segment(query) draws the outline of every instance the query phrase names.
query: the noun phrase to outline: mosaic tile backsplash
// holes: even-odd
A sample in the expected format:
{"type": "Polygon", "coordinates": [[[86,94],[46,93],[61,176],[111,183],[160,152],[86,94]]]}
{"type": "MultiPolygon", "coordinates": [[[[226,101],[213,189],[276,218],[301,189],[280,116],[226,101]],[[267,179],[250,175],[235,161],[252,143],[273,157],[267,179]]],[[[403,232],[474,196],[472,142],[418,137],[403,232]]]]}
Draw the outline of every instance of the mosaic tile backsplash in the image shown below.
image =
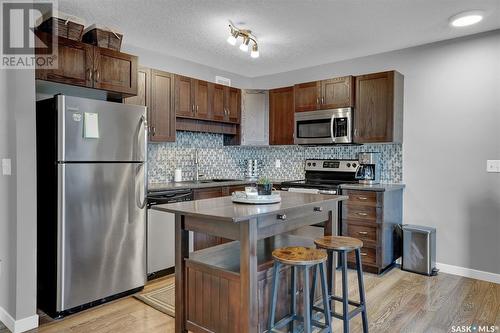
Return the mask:
{"type": "Polygon", "coordinates": [[[194,178],[194,154],[197,149],[199,160],[199,173],[204,175],[204,178],[225,178],[244,179],[248,159],[257,160],[259,165],[259,176],[265,176],[271,179],[284,179],[288,180],[304,178],[304,160],[309,159],[357,159],[358,152],[380,152],[382,161],[381,170],[381,181],[395,183],[402,182],[402,148],[400,144],[379,144],[356,146],[322,146],[318,147],[288,146],[253,147],[237,146],[223,146],[223,134],[202,133],[178,131],[176,141],[172,143],[150,143],[148,147],[148,174],[150,183],[172,182],[175,168],[182,168],[183,180],[190,180],[194,178]],[[281,168],[275,168],[275,160],[281,160],[281,168]]]}

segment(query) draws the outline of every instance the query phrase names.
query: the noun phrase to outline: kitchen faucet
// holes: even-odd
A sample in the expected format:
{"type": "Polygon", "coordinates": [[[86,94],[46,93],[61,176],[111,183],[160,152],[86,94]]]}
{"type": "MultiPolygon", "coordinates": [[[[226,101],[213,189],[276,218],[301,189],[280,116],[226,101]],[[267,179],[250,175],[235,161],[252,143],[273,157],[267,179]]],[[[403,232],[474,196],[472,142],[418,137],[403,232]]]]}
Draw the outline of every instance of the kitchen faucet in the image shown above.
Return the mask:
{"type": "Polygon", "coordinates": [[[199,178],[204,176],[200,174],[199,173],[199,164],[198,151],[199,150],[195,149],[194,161],[195,169],[195,181],[199,181],[199,178]]]}

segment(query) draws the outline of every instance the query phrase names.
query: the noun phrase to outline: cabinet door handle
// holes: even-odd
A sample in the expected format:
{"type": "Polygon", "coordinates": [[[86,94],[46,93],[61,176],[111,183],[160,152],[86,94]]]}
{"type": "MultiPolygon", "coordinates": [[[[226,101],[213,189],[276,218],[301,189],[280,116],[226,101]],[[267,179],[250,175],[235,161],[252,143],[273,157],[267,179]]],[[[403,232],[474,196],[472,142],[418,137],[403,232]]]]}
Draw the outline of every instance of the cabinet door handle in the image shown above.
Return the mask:
{"type": "Polygon", "coordinates": [[[360,256],[367,256],[367,253],[363,252],[359,253],[362,255],[360,256]]]}
{"type": "Polygon", "coordinates": [[[357,198],[360,200],[366,200],[369,198],[360,196],[357,198]]]}
{"type": "Polygon", "coordinates": [[[151,126],[151,132],[152,136],[155,136],[155,127],[153,126],[151,126]]]}
{"type": "Polygon", "coordinates": [[[99,71],[97,69],[95,70],[94,71],[95,82],[98,82],[100,77],[99,71]]]}
{"type": "Polygon", "coordinates": [[[366,216],[369,214],[361,212],[360,212],[356,213],[361,216],[366,216]]]}
{"type": "Polygon", "coordinates": [[[93,71],[89,68],[88,70],[87,68],[88,76],[88,80],[91,81],[92,81],[92,75],[93,71]]]}
{"type": "Polygon", "coordinates": [[[324,97],[322,97],[321,100],[321,104],[324,104],[324,97]]]}
{"type": "Polygon", "coordinates": [[[198,104],[197,106],[196,104],[196,110],[198,113],[199,108],[198,104]]]}
{"type": "Polygon", "coordinates": [[[323,208],[321,207],[314,207],[313,210],[317,212],[322,212],[323,210],[323,208]]]}
{"type": "Polygon", "coordinates": [[[358,133],[357,129],[354,129],[354,136],[357,137],[357,131],[358,133]]]}
{"type": "Polygon", "coordinates": [[[319,101],[319,97],[317,97],[316,101],[317,99],[317,103],[315,104],[320,104],[319,101]]]}
{"type": "Polygon", "coordinates": [[[359,231],[358,234],[362,235],[366,235],[369,233],[365,231],[359,231]]]}
{"type": "Polygon", "coordinates": [[[277,217],[278,220],[286,220],[287,218],[286,214],[278,214],[277,217]]]}

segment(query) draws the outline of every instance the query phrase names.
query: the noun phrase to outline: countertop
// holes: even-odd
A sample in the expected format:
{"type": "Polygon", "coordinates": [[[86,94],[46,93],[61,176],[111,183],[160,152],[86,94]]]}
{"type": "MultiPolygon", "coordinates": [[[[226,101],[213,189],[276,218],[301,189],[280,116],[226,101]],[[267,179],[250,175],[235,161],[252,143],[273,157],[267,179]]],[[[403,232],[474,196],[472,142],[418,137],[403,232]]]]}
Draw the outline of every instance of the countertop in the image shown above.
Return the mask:
{"type": "Polygon", "coordinates": [[[192,201],[188,201],[154,206],[152,209],[189,216],[201,217],[223,221],[238,222],[245,221],[253,218],[257,218],[285,211],[289,209],[304,208],[317,205],[337,202],[343,200],[347,200],[348,196],[336,195],[324,195],[289,192],[280,192],[282,199],[280,203],[263,205],[254,205],[233,203],[230,196],[192,201]]]}
{"type": "MultiPolygon", "coordinates": [[[[206,181],[202,180],[197,182],[195,181],[170,182],[162,183],[152,183],[148,184],[148,191],[153,192],[163,191],[167,190],[186,189],[194,189],[205,188],[218,187],[231,186],[251,184],[257,181],[239,180],[217,181],[206,181]]],[[[275,179],[271,179],[272,184],[280,184],[286,180],[275,179]]]]}
{"type": "Polygon", "coordinates": [[[372,191],[376,191],[380,192],[385,191],[389,191],[400,190],[405,188],[405,184],[397,183],[383,183],[379,184],[372,185],[358,184],[344,184],[340,185],[341,189],[359,190],[372,191]]]}

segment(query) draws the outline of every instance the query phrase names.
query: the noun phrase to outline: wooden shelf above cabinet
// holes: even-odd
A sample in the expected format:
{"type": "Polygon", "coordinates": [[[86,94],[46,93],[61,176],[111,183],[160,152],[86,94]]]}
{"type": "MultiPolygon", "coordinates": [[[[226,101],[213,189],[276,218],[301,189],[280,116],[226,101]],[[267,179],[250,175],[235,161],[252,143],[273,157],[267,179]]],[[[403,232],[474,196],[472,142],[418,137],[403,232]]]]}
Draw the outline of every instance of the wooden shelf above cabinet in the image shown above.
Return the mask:
{"type": "Polygon", "coordinates": [[[103,48],[37,31],[38,38],[35,43],[40,43],[51,44],[54,38],[57,38],[58,62],[57,67],[53,69],[36,68],[35,74],[36,79],[90,88],[97,89],[124,96],[135,96],[137,93],[137,73],[138,59],[136,56],[103,48]]]}

